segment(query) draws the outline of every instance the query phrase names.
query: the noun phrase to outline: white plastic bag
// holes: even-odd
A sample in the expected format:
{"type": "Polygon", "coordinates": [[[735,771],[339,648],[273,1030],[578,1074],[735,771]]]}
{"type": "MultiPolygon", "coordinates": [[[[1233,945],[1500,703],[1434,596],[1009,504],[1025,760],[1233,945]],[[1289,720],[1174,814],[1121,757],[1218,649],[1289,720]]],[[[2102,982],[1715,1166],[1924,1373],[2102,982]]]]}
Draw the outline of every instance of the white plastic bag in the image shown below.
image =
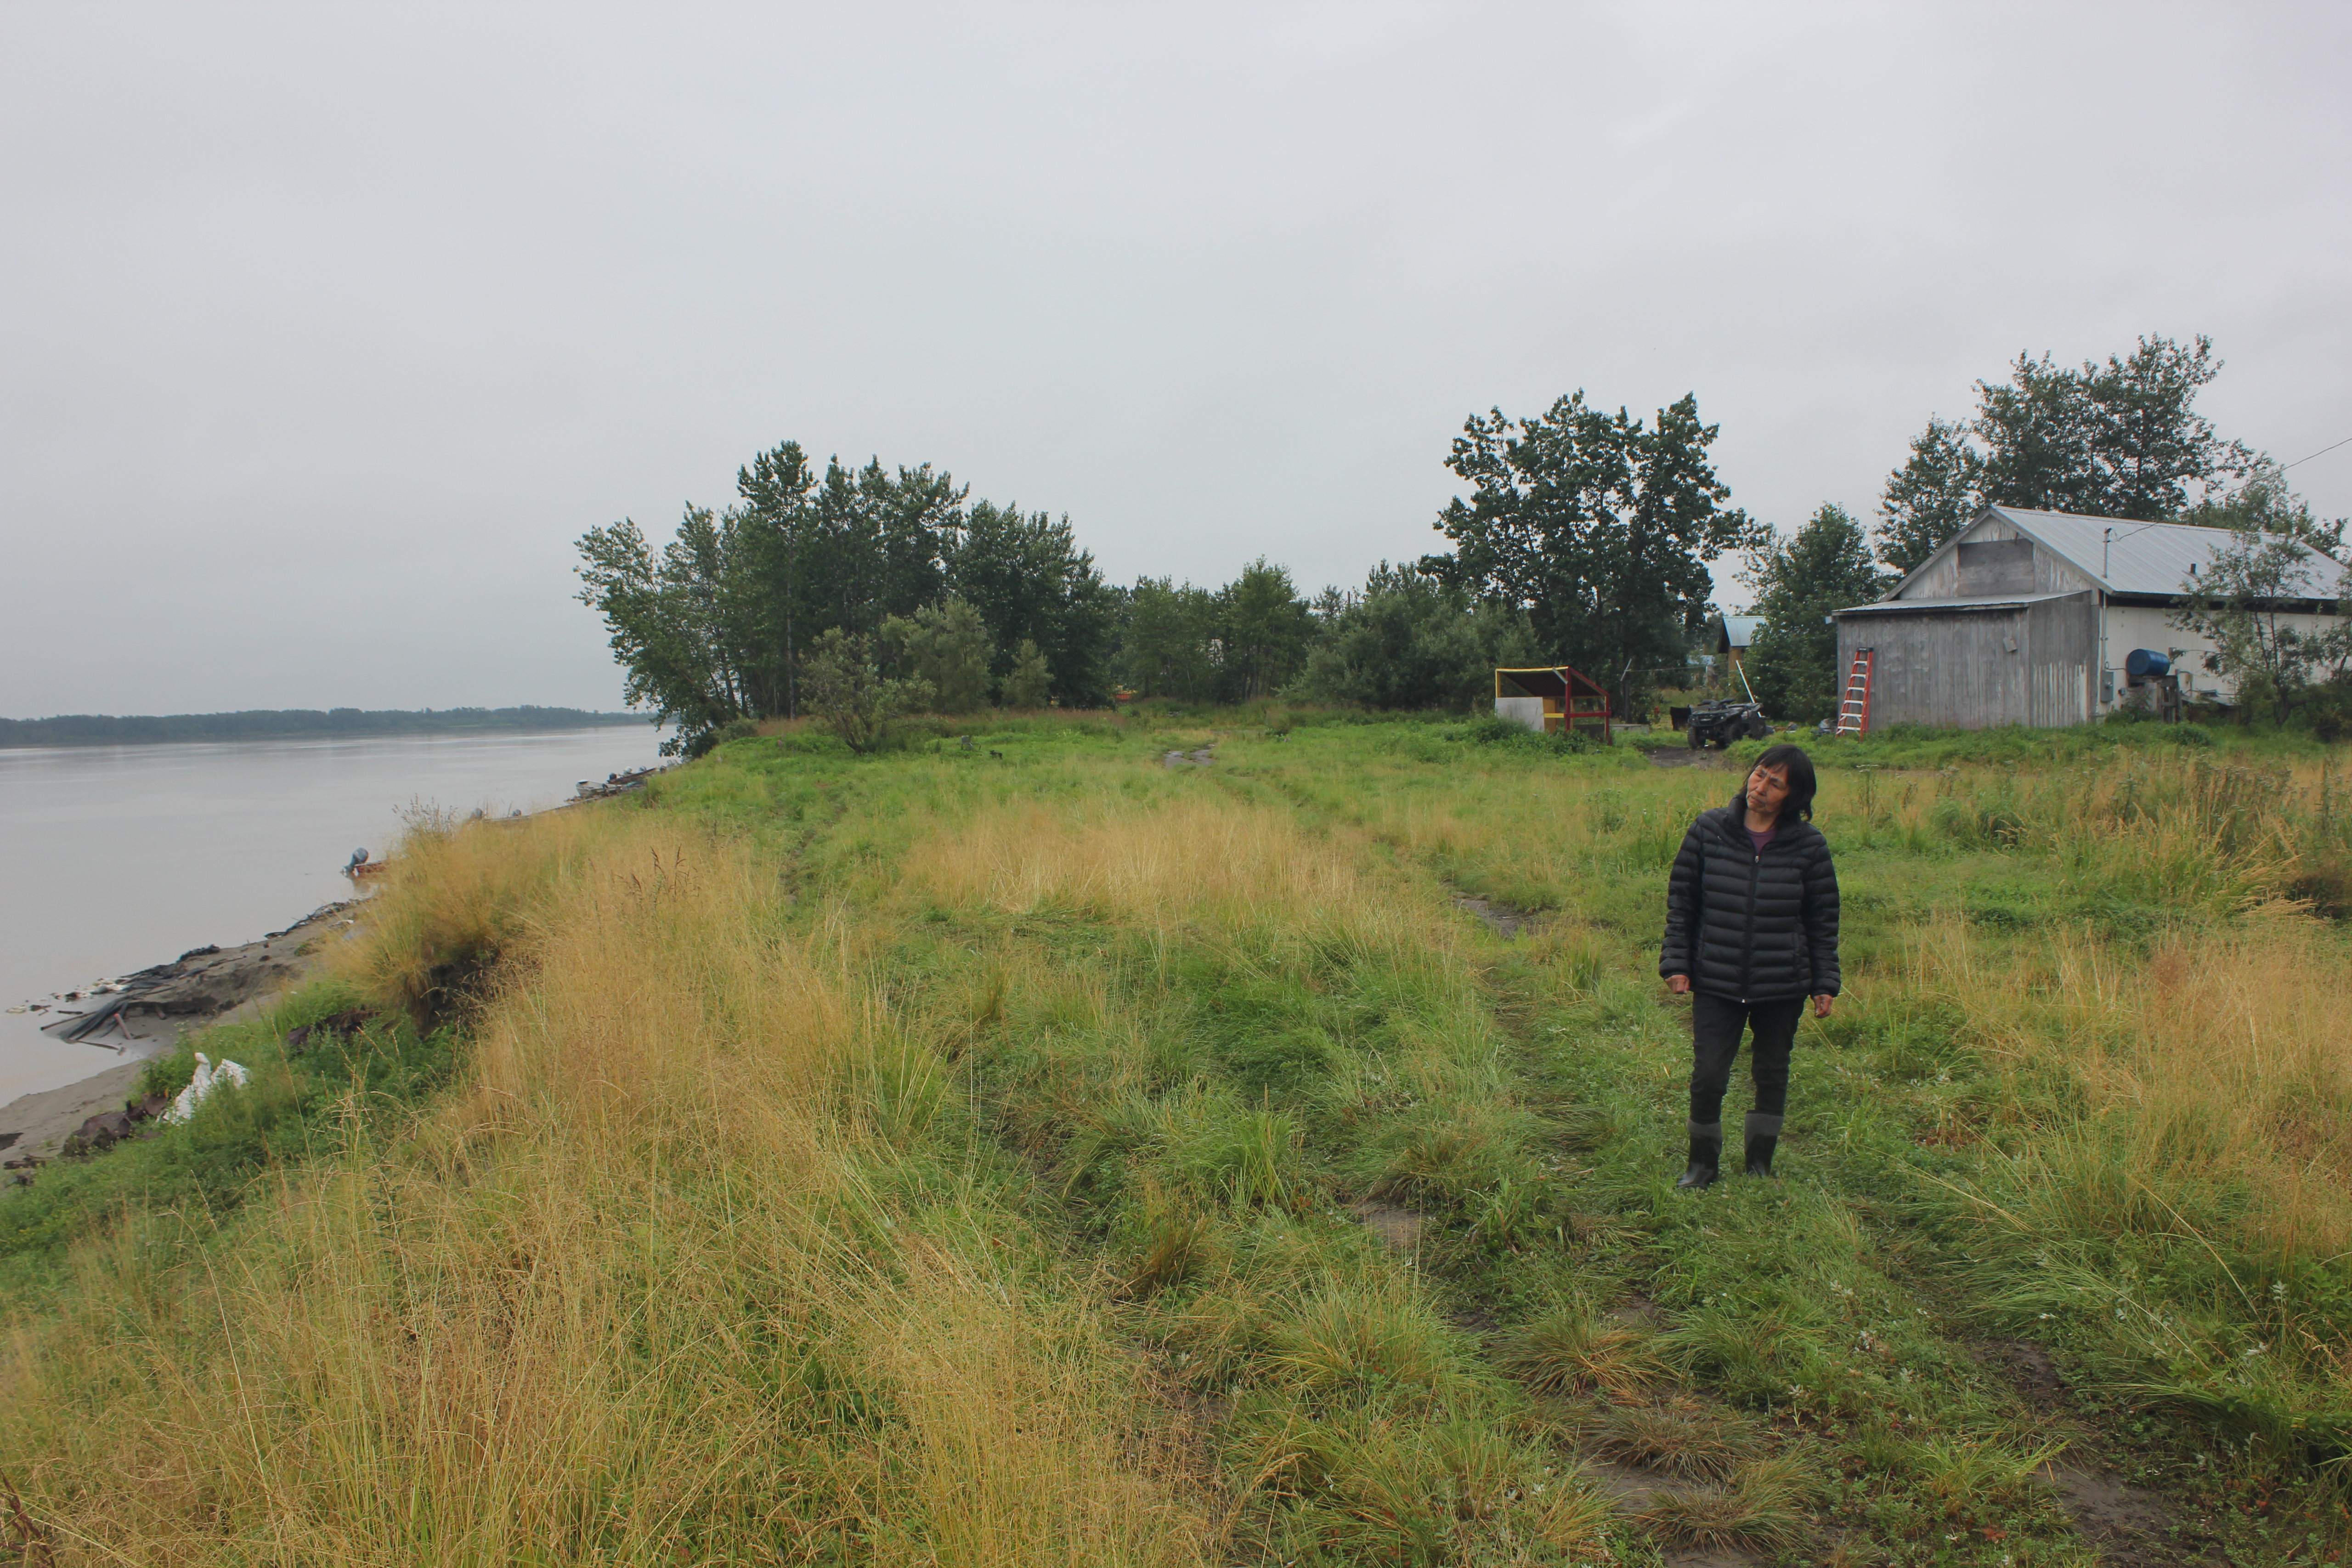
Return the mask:
{"type": "Polygon", "coordinates": [[[159,1119],[163,1123],[173,1124],[186,1121],[199,1104],[223,1084],[243,1087],[249,1079],[247,1069],[232,1060],[224,1060],[215,1067],[203,1052],[195,1053],[196,1069],[191,1080],[159,1119]]]}

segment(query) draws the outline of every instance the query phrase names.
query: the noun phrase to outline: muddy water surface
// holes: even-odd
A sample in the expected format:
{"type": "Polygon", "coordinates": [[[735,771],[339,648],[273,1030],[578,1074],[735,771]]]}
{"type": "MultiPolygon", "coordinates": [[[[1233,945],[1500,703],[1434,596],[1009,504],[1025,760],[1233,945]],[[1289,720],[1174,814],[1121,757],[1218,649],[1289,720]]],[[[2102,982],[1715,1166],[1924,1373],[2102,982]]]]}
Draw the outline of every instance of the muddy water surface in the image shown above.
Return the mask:
{"type": "MultiPolygon", "coordinates": [[[[198,945],[234,946],[290,925],[319,906],[354,895],[340,868],[357,847],[386,854],[412,802],[502,815],[560,804],[581,781],[656,762],[659,736],[649,725],[526,733],[109,747],[0,749],[0,1008],[20,1005],[169,960],[198,945]]],[[[117,1064],[112,1047],[60,1043],[37,1029],[47,1015],[0,1014],[0,1100],[67,1084],[117,1064]]]]}

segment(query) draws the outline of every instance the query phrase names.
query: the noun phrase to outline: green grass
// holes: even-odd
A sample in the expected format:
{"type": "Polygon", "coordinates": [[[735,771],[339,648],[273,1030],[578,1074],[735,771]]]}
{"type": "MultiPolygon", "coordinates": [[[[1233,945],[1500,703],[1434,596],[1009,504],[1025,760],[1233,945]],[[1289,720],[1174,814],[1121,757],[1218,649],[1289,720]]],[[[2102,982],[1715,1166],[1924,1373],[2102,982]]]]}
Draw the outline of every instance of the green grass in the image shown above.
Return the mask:
{"type": "MultiPolygon", "coordinates": [[[[1779,1179],[1677,1194],[1688,1026],[1653,973],[1664,869],[1692,815],[1729,796],[1737,776],[1457,722],[1368,722],[1303,711],[1185,712],[1157,705],[1129,716],[984,717],[863,760],[805,727],[731,742],[612,807],[688,827],[709,854],[746,852],[789,894],[777,941],[841,936],[839,971],[881,1022],[830,1088],[879,1149],[837,1234],[882,1274],[903,1268],[903,1238],[988,1236],[1020,1301],[1097,1300],[1152,1406],[1189,1436],[1181,1472],[1227,1562],[1654,1562],[1667,1548],[2004,1568],[2090,1558],[2042,1476],[2071,1444],[2178,1502],[2183,1526],[2242,1563],[2341,1561],[2352,1487],[2352,1263],[2318,1244],[2343,1217],[2196,1085],[2136,1100],[2117,1086],[2162,1012],[2136,1011],[2135,989],[2199,984],[2198,954],[2216,972],[2352,977],[2352,948],[2296,889],[2347,845],[2331,761],[2294,747],[2097,736],[1885,737],[1827,747],[1820,818],[1840,858],[1850,991],[1834,1019],[1802,1031],[1779,1179]],[[1458,892],[1549,913],[1548,925],[1507,942],[1452,906],[1458,892]],[[2002,1346],[2038,1346],[2071,1384],[2063,1401],[2011,1381],[2002,1346]],[[1586,1470],[1606,1461],[1652,1479],[1656,1497],[1613,1509],[1586,1470]],[[1168,768],[1161,753],[1215,742],[1213,764],[1168,768]]],[[[464,1046],[399,1027],[346,1057],[287,1064],[259,1037],[227,1046],[257,1077],[236,1111],[112,1153],[0,1205],[0,1286],[30,1315],[70,1250],[136,1211],[230,1205],[259,1170],[350,1155],[318,1130],[367,1104],[389,1132],[464,1068],[464,1046]]],[[[828,1445],[908,1431],[908,1396],[813,1352],[792,1386],[834,1413],[828,1445]]],[[[679,1132],[649,1184],[729,1193],[726,1160],[679,1132]]],[[[2352,1089],[2341,1055],[2260,1112],[2341,1114],[2352,1089]]],[[[2271,1135],[2328,1159],[2330,1129],[2271,1135]]]]}
{"type": "Polygon", "coordinates": [[[145,1133],[100,1154],[55,1159],[39,1169],[33,1184],[0,1196],[0,1299],[27,1300],[55,1286],[65,1249],[127,1213],[191,1210],[217,1217],[232,1212],[271,1168],[341,1147],[352,1119],[396,1121],[414,1112],[447,1082],[457,1062],[457,1041],[448,1029],[421,1037],[402,1019],[380,1018],[352,1036],[319,1035],[317,1044],[289,1058],[282,1042],[289,1030],[348,1010],[362,999],[345,985],[313,984],[254,1019],[215,1028],[148,1063],[129,1100],[152,1092],[176,1094],[193,1076],[194,1049],[247,1067],[249,1083],[219,1090],[183,1125],[145,1124],[145,1133]]]}

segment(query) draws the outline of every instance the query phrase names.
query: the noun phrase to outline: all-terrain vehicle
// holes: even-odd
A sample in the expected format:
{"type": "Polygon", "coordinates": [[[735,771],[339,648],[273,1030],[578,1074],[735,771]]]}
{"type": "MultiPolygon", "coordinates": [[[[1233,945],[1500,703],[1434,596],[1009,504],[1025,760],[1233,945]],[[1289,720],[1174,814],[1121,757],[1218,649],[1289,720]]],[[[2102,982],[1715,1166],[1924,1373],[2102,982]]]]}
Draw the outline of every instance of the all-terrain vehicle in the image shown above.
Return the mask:
{"type": "Polygon", "coordinates": [[[1685,731],[1689,748],[1696,751],[1713,745],[1718,750],[1742,739],[1763,739],[1773,733],[1773,726],[1763,717],[1759,704],[1754,701],[1715,700],[1699,704],[1690,709],[1685,731]]]}

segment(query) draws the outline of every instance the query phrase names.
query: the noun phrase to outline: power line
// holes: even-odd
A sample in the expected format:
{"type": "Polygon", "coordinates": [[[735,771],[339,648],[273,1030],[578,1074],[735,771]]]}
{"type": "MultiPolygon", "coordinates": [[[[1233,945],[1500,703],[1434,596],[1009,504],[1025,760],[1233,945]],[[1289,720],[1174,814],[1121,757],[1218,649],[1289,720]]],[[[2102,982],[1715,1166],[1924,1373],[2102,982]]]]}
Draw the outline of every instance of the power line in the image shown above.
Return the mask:
{"type": "Polygon", "coordinates": [[[2309,461],[2336,448],[2352,443],[2352,437],[2348,437],[2292,463],[2283,465],[2279,471],[2283,472],[2286,469],[2309,461]]]}

